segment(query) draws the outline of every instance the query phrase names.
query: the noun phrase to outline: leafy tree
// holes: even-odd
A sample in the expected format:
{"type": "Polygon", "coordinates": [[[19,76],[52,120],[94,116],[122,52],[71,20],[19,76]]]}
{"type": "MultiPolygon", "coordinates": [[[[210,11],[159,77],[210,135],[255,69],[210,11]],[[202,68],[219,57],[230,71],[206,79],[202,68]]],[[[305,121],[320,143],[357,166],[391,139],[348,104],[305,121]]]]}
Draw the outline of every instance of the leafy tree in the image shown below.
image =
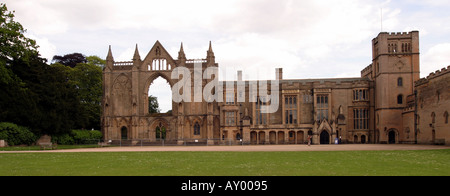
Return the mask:
{"type": "Polygon", "coordinates": [[[149,105],[148,103],[149,110],[149,114],[158,113],[160,113],[159,104],[157,99],[158,98],[151,95],[148,98],[149,105]]]}
{"type": "Polygon", "coordinates": [[[24,114],[31,113],[30,121],[28,126],[43,134],[56,134],[69,132],[75,125],[79,118],[80,106],[79,108],[80,103],[76,86],[69,82],[68,82],[70,68],[59,64],[48,65],[45,63],[35,60],[26,64],[19,60],[19,61],[14,62],[14,71],[26,84],[27,88],[31,91],[30,95],[32,99],[32,108],[21,108],[21,111],[15,111],[24,114]]]}
{"type": "MultiPolygon", "coordinates": [[[[102,67],[106,61],[96,56],[90,56],[86,57],[87,63],[79,63],[74,67],[67,66],[60,63],[55,63],[52,65],[57,66],[64,67],[68,75],[68,82],[76,88],[77,93],[77,97],[79,100],[79,108],[77,116],[77,121],[74,128],[81,129],[100,129],[101,108],[102,92],[102,67]]],[[[80,54],[80,56],[85,56],[79,53],[72,53],[75,54],[80,54]]]]}
{"type": "Polygon", "coordinates": [[[102,90],[102,68],[96,64],[90,63],[79,63],[75,67],[70,69],[69,80],[76,88],[78,93],[77,93],[80,103],[80,112],[79,114],[80,120],[77,125],[77,128],[92,129],[90,128],[99,129],[100,127],[101,110],[102,90]]]}
{"type": "Polygon", "coordinates": [[[9,65],[11,61],[21,58],[21,59],[28,60],[28,57],[38,55],[37,47],[35,40],[30,39],[25,37],[24,34],[26,31],[20,23],[14,21],[14,12],[8,11],[5,3],[0,3],[0,61],[2,62],[2,66],[9,65]]]}
{"type": "Polygon", "coordinates": [[[24,86],[21,83],[20,78],[16,77],[12,71],[11,72],[12,61],[19,59],[26,61],[28,60],[30,56],[37,56],[38,54],[36,42],[33,40],[25,37],[24,34],[26,31],[20,23],[14,21],[14,12],[8,11],[6,4],[0,2],[0,85],[15,83],[11,85],[13,85],[20,88],[24,86]]]}
{"type": "Polygon", "coordinates": [[[54,55],[52,62],[56,63],[60,63],[67,66],[74,68],[77,64],[82,63],[86,63],[88,62],[86,58],[83,54],[79,53],[74,53],[70,54],[67,54],[63,56],[54,55]]]}
{"type": "Polygon", "coordinates": [[[106,62],[106,60],[104,60],[99,57],[94,55],[95,56],[90,56],[86,57],[87,63],[87,64],[91,65],[95,65],[103,68],[105,66],[106,62]]]}
{"type": "Polygon", "coordinates": [[[35,41],[24,36],[25,30],[22,25],[14,20],[14,12],[9,12],[5,4],[0,3],[0,96],[0,121],[8,121],[23,125],[28,125],[35,121],[36,117],[33,113],[37,110],[35,99],[36,96],[22,79],[16,72],[18,71],[26,71],[32,62],[39,63],[46,63],[45,59],[39,58],[38,47],[35,41]],[[24,70],[19,69],[21,66],[24,70]],[[20,64],[18,67],[16,63],[20,64]]]}
{"type": "Polygon", "coordinates": [[[28,127],[37,135],[45,134],[60,135],[68,134],[73,128],[100,128],[100,120],[102,85],[102,65],[105,61],[96,56],[86,57],[79,53],[75,53],[56,58],[57,63],[48,65],[46,60],[40,57],[35,41],[24,36],[25,30],[20,23],[14,21],[14,12],[9,12],[4,4],[0,2],[0,109],[0,122],[11,122],[28,127]]]}

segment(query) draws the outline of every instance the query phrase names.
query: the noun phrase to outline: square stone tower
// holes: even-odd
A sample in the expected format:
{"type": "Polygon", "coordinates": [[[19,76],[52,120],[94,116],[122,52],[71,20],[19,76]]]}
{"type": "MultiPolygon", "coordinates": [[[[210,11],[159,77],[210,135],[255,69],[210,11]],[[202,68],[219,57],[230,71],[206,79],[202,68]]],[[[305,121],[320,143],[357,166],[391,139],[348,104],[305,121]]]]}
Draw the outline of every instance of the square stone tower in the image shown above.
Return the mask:
{"type": "Polygon", "coordinates": [[[402,112],[407,103],[406,99],[408,95],[414,94],[414,82],[420,79],[419,38],[419,31],[411,31],[413,32],[393,33],[380,32],[377,37],[372,40],[372,48],[373,56],[372,69],[370,77],[374,80],[375,84],[375,143],[399,143],[400,135],[403,129],[402,124],[402,112]]]}

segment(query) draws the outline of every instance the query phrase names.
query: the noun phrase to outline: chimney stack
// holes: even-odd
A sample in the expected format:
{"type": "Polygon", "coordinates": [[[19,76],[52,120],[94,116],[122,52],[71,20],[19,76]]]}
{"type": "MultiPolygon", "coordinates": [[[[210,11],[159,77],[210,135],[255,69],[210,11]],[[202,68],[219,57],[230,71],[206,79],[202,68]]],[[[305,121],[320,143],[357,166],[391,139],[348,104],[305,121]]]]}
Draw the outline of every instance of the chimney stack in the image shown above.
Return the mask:
{"type": "Polygon", "coordinates": [[[283,80],[283,68],[276,68],[276,80],[283,80]]]}
{"type": "Polygon", "coordinates": [[[239,70],[237,73],[238,81],[242,81],[243,77],[242,79],[242,70],[239,70]]]}

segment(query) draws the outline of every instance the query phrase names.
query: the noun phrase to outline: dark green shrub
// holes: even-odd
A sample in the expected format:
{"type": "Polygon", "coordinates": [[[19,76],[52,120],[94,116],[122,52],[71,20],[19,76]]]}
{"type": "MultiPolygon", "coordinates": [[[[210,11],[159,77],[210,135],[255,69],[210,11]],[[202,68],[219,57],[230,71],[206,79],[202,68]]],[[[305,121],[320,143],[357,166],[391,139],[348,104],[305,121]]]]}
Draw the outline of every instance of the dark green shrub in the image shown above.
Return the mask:
{"type": "Polygon", "coordinates": [[[52,143],[56,143],[62,145],[73,145],[75,142],[72,136],[68,134],[64,134],[62,135],[52,136],[52,143]]]}
{"type": "Polygon", "coordinates": [[[0,124],[0,139],[6,140],[8,144],[8,145],[12,146],[17,145],[23,145],[21,144],[29,145],[33,144],[37,139],[38,138],[35,134],[28,130],[28,128],[17,125],[13,123],[3,122],[1,123],[0,124]]]}
{"type": "Polygon", "coordinates": [[[102,134],[100,131],[94,130],[72,130],[71,133],[75,143],[78,144],[95,144],[101,140],[102,138],[102,134]]]}

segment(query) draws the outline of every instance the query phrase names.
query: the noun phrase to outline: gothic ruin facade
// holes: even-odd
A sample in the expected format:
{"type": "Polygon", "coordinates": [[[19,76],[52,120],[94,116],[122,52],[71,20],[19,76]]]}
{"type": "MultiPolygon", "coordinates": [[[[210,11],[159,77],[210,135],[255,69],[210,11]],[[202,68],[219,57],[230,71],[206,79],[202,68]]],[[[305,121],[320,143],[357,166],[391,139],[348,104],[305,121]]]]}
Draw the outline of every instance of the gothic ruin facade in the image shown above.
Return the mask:
{"type": "MultiPolygon", "coordinates": [[[[141,59],[137,45],[132,61],[126,62],[116,62],[109,48],[103,75],[103,100],[102,129],[105,140],[117,140],[128,141],[132,144],[157,142],[163,140],[178,145],[195,142],[202,142],[212,146],[225,143],[242,144],[305,144],[311,135],[313,144],[331,144],[337,140],[342,143],[433,143],[450,144],[450,127],[448,123],[448,112],[450,108],[448,84],[450,80],[449,69],[444,69],[424,79],[420,78],[419,43],[419,32],[414,31],[406,33],[381,33],[372,40],[373,56],[372,64],[366,67],[358,78],[308,79],[284,79],[282,68],[275,69],[279,90],[272,92],[270,81],[266,81],[268,93],[278,97],[278,111],[271,113],[266,113],[261,109],[272,102],[254,92],[252,86],[255,82],[242,80],[242,72],[238,72],[238,80],[223,82],[213,77],[202,78],[197,87],[206,88],[210,82],[224,84],[224,88],[213,89],[214,93],[223,96],[223,100],[210,102],[203,98],[199,101],[188,102],[184,101],[172,102],[172,111],[165,114],[148,114],[148,89],[156,78],[163,77],[171,87],[180,83],[181,78],[173,79],[172,73],[176,68],[185,67],[193,80],[195,74],[218,66],[210,43],[205,59],[186,59],[182,44],[177,59],[173,59],[158,40],[145,58],[141,59]]],[[[192,85],[183,87],[178,93],[190,88],[191,92],[197,92],[192,85]]],[[[195,101],[195,93],[190,93],[191,98],[195,101]]]]}

